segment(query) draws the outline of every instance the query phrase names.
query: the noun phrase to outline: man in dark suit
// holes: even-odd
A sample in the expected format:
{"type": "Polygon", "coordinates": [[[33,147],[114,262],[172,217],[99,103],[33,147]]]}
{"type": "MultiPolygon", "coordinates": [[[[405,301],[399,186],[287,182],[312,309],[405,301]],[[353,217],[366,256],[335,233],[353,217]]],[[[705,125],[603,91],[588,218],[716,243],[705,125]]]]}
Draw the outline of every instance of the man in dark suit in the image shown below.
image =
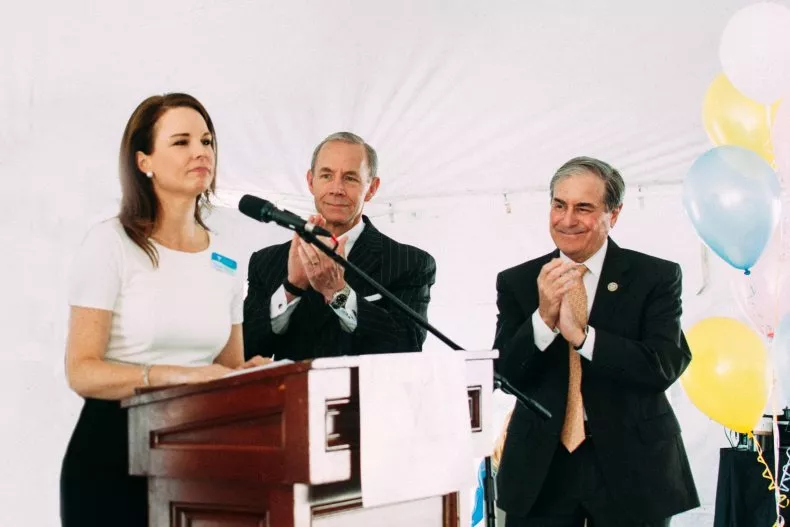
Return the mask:
{"type": "MultiPolygon", "coordinates": [[[[350,274],[346,276],[342,268],[313,246],[294,236],[291,242],[265,248],[252,254],[248,275],[249,287],[245,301],[243,330],[246,356],[251,357],[259,354],[296,360],[331,356],[420,351],[427,332],[410,321],[365,282],[350,274]]],[[[337,251],[386,288],[415,311],[425,316],[436,271],[435,260],[427,252],[395,241],[379,232],[362,212],[365,203],[375,195],[380,183],[377,173],[377,156],[375,150],[356,134],[341,132],[329,136],[316,147],[307,176],[307,182],[318,212],[310,221],[327,229],[341,241],[337,251]]]]}
{"type": "Polygon", "coordinates": [[[678,264],[619,247],[607,235],[619,217],[625,186],[619,172],[600,160],[583,157],[570,160],[551,179],[550,233],[558,250],[504,271],[497,278],[498,320],[494,347],[501,352],[495,368],[511,382],[550,410],[554,417],[545,421],[518,403],[510,419],[497,478],[499,507],[506,511],[507,527],[582,526],[608,527],[665,526],[675,514],[700,505],[681,437],[678,421],[664,393],[689,365],[691,354],[681,330],[681,271],[678,264]]]}

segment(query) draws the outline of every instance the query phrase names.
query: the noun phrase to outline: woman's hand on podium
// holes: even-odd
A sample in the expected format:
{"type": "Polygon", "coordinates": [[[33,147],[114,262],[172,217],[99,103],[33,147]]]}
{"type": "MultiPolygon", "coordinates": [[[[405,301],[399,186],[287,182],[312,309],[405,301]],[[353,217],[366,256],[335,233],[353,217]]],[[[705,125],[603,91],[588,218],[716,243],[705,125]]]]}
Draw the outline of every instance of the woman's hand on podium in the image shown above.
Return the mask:
{"type": "Polygon", "coordinates": [[[205,366],[186,367],[176,366],[160,366],[154,365],[150,371],[151,385],[156,386],[186,384],[194,384],[211,381],[224,377],[235,370],[241,370],[267,364],[272,362],[272,358],[259,356],[256,356],[236,367],[232,368],[216,363],[205,366]]]}
{"type": "Polygon", "coordinates": [[[172,384],[195,384],[210,381],[221,378],[232,371],[232,369],[219,364],[212,364],[207,366],[187,367],[183,368],[180,381],[172,384]]]}
{"type": "Polygon", "coordinates": [[[261,366],[271,363],[274,359],[271,357],[265,357],[258,355],[256,355],[242,364],[242,365],[235,368],[237,370],[241,370],[254,367],[261,366]]]}

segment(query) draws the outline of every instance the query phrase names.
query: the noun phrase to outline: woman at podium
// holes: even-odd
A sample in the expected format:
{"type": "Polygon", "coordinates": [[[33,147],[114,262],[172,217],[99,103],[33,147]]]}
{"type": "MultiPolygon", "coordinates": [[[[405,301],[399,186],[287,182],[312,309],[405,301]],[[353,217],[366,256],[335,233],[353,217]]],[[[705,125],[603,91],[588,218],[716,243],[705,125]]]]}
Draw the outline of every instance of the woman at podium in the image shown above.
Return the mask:
{"type": "Polygon", "coordinates": [[[201,103],[185,93],[149,97],[134,110],[123,133],[120,151],[121,207],[118,216],[95,225],[85,237],[75,257],[69,287],[70,317],[66,352],[66,373],[70,387],[86,400],[64,457],[61,475],[61,518],[63,527],[120,526],[147,526],[147,490],[145,478],[128,476],[127,414],[118,401],[133,394],[136,388],[202,382],[220,378],[234,369],[267,362],[259,356],[244,364],[242,334],[243,284],[233,250],[220,235],[209,231],[201,215],[216,186],[216,134],[210,117],[201,103]]]}

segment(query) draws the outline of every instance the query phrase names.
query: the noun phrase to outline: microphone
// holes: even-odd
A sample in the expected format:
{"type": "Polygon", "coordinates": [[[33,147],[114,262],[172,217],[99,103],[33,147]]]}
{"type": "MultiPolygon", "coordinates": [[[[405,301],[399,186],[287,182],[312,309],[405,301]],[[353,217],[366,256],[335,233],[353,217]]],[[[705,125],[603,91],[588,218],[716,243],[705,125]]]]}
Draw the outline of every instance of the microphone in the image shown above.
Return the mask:
{"type": "Polygon", "coordinates": [[[241,199],[238,205],[239,211],[245,215],[255,220],[268,223],[273,221],[277,224],[284,227],[295,231],[304,230],[313,234],[331,238],[334,236],[327,230],[308,222],[299,216],[287,210],[277,208],[274,204],[264,199],[249,194],[245,194],[241,199]]]}

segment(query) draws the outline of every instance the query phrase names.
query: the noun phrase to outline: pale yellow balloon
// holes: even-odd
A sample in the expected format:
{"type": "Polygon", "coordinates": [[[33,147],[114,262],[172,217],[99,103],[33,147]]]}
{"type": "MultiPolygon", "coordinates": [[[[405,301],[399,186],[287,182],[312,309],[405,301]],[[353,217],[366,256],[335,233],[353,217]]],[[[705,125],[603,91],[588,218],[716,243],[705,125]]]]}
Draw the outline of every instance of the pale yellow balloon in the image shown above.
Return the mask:
{"type": "Polygon", "coordinates": [[[705,95],[703,103],[703,123],[708,136],[715,145],[735,145],[750,149],[760,155],[773,166],[774,158],[771,137],[771,125],[775,117],[780,101],[776,102],[770,106],[759,103],[747,97],[738,91],[724,74],[720,74],[711,83],[705,95]]]}
{"type": "Polygon", "coordinates": [[[751,431],[759,421],[767,402],[771,386],[769,361],[764,343],[756,333],[745,324],[735,319],[723,317],[710,317],[695,324],[686,334],[692,357],[690,365],[681,377],[681,383],[690,400],[707,416],[733,430],[743,433],[751,431]]]}

